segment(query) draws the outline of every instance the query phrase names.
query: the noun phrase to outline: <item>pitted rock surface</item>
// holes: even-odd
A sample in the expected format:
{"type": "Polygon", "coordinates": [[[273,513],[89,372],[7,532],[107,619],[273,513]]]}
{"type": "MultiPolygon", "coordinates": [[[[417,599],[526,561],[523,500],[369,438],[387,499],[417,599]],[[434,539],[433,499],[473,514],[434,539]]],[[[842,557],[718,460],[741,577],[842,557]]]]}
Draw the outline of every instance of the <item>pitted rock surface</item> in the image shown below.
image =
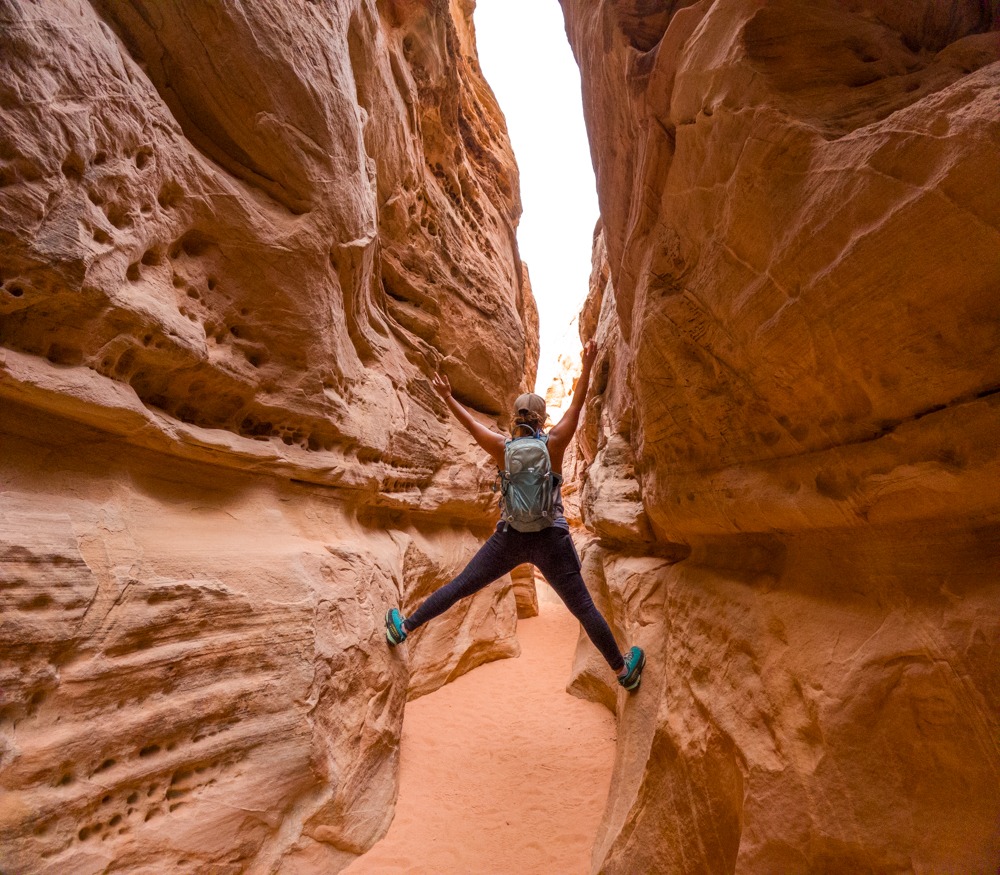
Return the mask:
{"type": "Polygon", "coordinates": [[[520,210],[517,174],[502,115],[478,68],[469,2],[344,0],[286,4],[11,0],[0,7],[0,788],[0,870],[14,872],[336,872],[383,834],[392,816],[403,703],[482,662],[516,653],[516,608],[510,579],[457,608],[394,652],[385,647],[382,616],[457,574],[495,521],[490,469],[429,383],[438,368],[481,420],[497,428],[515,396],[533,384],[538,352],[537,314],[514,237],[520,210]]]}

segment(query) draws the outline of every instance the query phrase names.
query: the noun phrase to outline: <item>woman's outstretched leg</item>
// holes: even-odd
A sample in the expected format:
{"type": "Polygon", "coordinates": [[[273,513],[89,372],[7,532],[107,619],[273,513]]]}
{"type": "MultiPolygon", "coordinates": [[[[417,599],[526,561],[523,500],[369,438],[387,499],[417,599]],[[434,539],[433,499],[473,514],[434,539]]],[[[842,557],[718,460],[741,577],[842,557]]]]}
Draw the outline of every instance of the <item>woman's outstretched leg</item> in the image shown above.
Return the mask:
{"type": "Polygon", "coordinates": [[[591,640],[617,675],[625,665],[625,660],[608,624],[595,605],[580,572],[580,562],[568,530],[554,527],[546,531],[551,533],[550,540],[533,560],[546,579],[580,623],[591,640]]]}
{"type": "Polygon", "coordinates": [[[488,539],[461,573],[450,582],[433,593],[408,617],[403,617],[394,608],[386,616],[387,639],[391,645],[399,644],[407,634],[445,611],[458,601],[474,594],[526,560],[522,555],[524,551],[523,538],[519,532],[498,530],[488,539]]]}

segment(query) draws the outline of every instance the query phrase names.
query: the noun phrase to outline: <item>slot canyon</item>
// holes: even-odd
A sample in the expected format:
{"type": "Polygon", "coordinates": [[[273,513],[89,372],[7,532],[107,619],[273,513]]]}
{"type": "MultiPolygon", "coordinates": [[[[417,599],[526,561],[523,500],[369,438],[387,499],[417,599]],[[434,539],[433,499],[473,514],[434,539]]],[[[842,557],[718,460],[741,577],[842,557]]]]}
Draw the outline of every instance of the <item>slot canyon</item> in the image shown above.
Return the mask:
{"type": "MultiPolygon", "coordinates": [[[[341,872],[385,835],[394,816],[404,707],[485,663],[518,656],[517,620],[537,611],[532,575],[518,572],[457,605],[394,652],[385,645],[385,609],[412,607],[459,572],[496,523],[495,470],[430,384],[439,370],[480,423],[506,433],[514,398],[534,388],[539,355],[538,309],[515,236],[521,211],[519,174],[502,113],[477,61],[473,0],[0,0],[0,874],[197,872],[302,875],[341,872]]],[[[614,713],[618,746],[590,870],[609,875],[994,875],[1000,856],[1000,2],[987,0],[559,0],[578,67],[600,210],[580,334],[599,348],[564,487],[586,582],[619,641],[641,644],[648,660],[640,691],[629,696],[582,634],[564,685],[614,713]]]]}

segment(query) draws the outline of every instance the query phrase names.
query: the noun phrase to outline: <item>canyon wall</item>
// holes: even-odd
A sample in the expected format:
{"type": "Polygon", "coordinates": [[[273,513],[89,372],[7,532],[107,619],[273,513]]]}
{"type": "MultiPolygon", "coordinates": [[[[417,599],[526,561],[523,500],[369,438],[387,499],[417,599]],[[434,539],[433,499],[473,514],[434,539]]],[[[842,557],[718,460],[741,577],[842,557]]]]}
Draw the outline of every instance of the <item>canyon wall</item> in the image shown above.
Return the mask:
{"type": "Polygon", "coordinates": [[[599,681],[587,643],[582,641],[573,686],[618,708],[620,740],[612,791],[594,854],[594,871],[609,873],[988,873],[1000,866],[1000,346],[1000,20],[995,3],[867,0],[661,0],[562,0],[568,35],[579,63],[602,217],[581,333],[601,345],[580,445],[590,469],[582,484],[582,516],[593,537],[584,566],[623,643],[643,645],[649,659],[641,690],[631,698],[599,681]]]}
{"type": "Polygon", "coordinates": [[[386,647],[381,619],[390,605],[407,608],[462,567],[493,520],[492,471],[429,384],[436,368],[449,375],[457,397],[490,424],[535,380],[538,317],[513,235],[520,212],[517,175],[502,116],[476,62],[470,0],[297,0],[280,4],[241,0],[194,4],[180,0],[0,0],[0,789],[0,873],[335,872],[374,842],[391,820],[403,703],[483,661],[517,653],[511,580],[467,602],[393,652],[386,647]]]}

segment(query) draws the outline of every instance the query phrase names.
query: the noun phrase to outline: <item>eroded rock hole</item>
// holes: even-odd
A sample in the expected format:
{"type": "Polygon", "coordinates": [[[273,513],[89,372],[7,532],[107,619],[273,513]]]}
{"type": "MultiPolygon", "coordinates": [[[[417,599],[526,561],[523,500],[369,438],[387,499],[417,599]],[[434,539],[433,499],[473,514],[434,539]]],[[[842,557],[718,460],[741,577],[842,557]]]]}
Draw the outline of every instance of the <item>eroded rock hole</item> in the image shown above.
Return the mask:
{"type": "Polygon", "coordinates": [[[166,209],[170,209],[176,206],[183,196],[183,191],[177,183],[169,181],[162,185],[157,196],[157,201],[161,208],[166,209]]]}
{"type": "Polygon", "coordinates": [[[125,208],[117,204],[111,204],[106,211],[106,215],[109,222],[115,227],[121,230],[131,225],[131,221],[125,208]]]}
{"type": "MultiPolygon", "coordinates": [[[[60,344],[51,344],[46,353],[46,359],[55,364],[66,365],[77,365],[81,363],[83,359],[83,355],[82,350],[76,347],[68,346],[60,344]]],[[[47,606],[47,603],[34,606],[34,609],[47,606]]]]}
{"type": "Polygon", "coordinates": [[[60,170],[66,178],[76,181],[82,180],[85,170],[85,163],[80,155],[70,154],[64,161],[60,170]]]}
{"type": "Polygon", "coordinates": [[[203,233],[196,230],[191,230],[182,236],[178,242],[181,250],[186,255],[190,257],[197,257],[202,255],[212,246],[214,241],[210,237],[203,233]]]}

